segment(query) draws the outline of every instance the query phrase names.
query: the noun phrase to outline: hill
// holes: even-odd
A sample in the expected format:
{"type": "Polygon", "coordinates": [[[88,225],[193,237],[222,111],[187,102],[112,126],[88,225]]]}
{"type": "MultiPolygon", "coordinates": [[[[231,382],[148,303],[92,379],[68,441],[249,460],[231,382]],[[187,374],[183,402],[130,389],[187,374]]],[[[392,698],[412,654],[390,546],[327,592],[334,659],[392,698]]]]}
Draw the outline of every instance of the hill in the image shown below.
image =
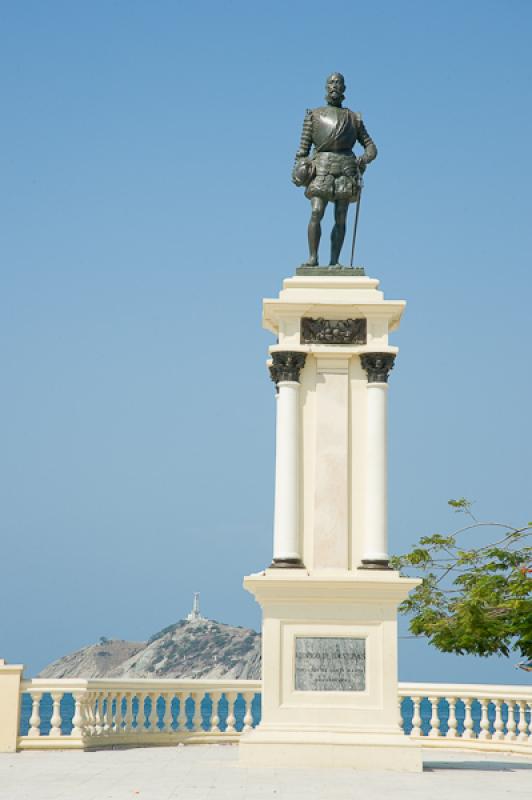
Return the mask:
{"type": "Polygon", "coordinates": [[[182,620],[156,633],[146,642],[133,642],[118,640],[108,640],[100,644],[92,644],[57,660],[42,670],[38,677],[49,678],[163,678],[218,679],[222,678],[241,679],[260,679],[260,657],[261,635],[251,629],[232,626],[202,618],[193,620],[182,620]]]}

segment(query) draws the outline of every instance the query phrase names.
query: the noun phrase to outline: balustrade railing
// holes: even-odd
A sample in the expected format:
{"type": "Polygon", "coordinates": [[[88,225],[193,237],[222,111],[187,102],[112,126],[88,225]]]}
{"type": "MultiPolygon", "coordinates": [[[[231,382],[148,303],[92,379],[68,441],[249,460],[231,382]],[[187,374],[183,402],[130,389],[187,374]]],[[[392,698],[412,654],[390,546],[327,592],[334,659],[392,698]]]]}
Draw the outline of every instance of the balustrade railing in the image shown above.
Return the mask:
{"type": "Polygon", "coordinates": [[[259,681],[145,680],[138,681],[116,680],[44,680],[22,681],[21,733],[18,745],[20,749],[100,747],[119,745],[142,745],[188,742],[236,741],[241,732],[250,729],[260,718],[260,695],[261,685],[259,681]]]}
{"type": "MultiPolygon", "coordinates": [[[[118,745],[141,746],[178,743],[236,742],[243,731],[249,730],[260,722],[261,681],[155,680],[55,680],[36,679],[21,681],[21,728],[18,743],[19,749],[70,748],[98,748],[118,745]]],[[[399,723],[406,735],[422,741],[423,746],[476,748],[532,754],[532,687],[471,685],[399,683],[399,723]]]]}
{"type": "Polygon", "coordinates": [[[475,748],[526,753],[532,754],[532,687],[446,684],[431,684],[399,683],[400,724],[406,734],[412,738],[423,739],[423,746],[475,748]]]}

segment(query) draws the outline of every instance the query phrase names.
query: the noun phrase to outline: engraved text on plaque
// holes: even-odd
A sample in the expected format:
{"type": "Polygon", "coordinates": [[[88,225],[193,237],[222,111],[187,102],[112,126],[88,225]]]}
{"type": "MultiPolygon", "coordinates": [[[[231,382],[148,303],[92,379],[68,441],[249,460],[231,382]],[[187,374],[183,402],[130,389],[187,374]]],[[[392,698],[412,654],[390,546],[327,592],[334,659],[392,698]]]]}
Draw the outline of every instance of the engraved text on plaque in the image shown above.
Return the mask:
{"type": "Polygon", "coordinates": [[[349,637],[295,637],[295,689],[302,691],[363,691],[365,687],[365,639],[349,637]]]}

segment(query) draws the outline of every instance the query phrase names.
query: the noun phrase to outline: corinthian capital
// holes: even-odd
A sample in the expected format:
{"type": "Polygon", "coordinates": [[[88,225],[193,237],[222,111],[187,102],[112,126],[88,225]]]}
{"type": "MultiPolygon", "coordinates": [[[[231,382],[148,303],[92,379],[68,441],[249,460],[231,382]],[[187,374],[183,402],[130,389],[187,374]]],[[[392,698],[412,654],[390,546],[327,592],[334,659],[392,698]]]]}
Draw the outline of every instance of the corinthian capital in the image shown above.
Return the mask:
{"type": "Polygon", "coordinates": [[[298,382],[301,370],[304,366],[306,358],[306,353],[295,351],[277,351],[272,354],[272,365],[269,367],[272,380],[276,383],[287,381],[293,381],[298,382]]]}
{"type": "Polygon", "coordinates": [[[378,382],[383,383],[387,383],[389,373],[394,366],[395,354],[391,353],[368,353],[361,355],[361,365],[367,373],[368,379],[368,383],[373,383],[378,382]]]}

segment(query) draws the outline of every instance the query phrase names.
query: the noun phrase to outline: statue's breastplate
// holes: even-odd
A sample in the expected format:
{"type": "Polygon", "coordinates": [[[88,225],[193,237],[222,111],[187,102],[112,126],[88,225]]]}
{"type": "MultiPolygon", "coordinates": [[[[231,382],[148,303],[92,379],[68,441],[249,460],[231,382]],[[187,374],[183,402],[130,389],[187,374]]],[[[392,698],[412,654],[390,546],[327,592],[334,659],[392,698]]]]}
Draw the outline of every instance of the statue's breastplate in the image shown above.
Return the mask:
{"type": "Polygon", "coordinates": [[[333,106],[327,106],[312,110],[312,117],[313,121],[312,136],[314,145],[322,152],[330,152],[351,151],[356,142],[357,136],[356,124],[352,113],[349,109],[337,108],[333,106]]]}

